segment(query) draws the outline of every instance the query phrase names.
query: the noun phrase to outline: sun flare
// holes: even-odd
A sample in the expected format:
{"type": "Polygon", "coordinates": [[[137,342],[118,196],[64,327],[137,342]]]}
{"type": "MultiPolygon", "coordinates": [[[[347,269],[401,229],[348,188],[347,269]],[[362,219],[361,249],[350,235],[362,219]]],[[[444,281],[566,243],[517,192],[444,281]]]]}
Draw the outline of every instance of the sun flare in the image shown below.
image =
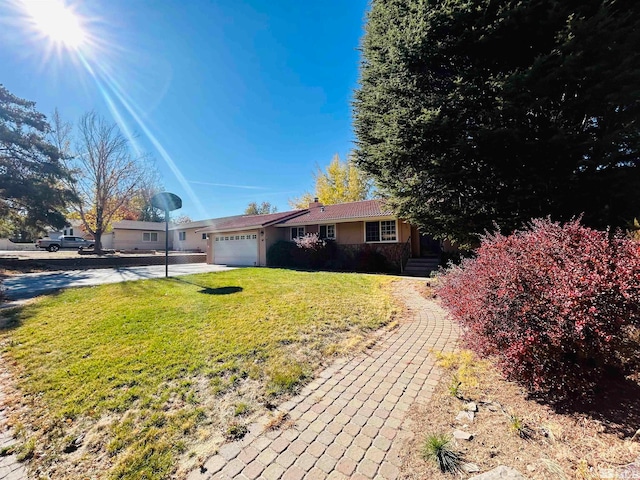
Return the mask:
{"type": "Polygon", "coordinates": [[[63,46],[70,49],[76,49],[82,46],[86,39],[86,34],[82,25],[81,19],[72,8],[66,5],[63,0],[23,0],[22,4],[25,11],[30,18],[34,30],[48,39],[55,44],[63,46]]]}

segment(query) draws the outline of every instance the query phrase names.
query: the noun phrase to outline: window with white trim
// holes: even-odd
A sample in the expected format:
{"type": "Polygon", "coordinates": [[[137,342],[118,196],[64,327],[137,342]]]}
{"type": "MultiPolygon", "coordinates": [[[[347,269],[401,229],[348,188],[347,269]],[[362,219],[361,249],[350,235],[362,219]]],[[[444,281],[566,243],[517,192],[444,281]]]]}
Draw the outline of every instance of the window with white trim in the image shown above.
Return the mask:
{"type": "Polygon", "coordinates": [[[319,228],[319,237],[322,239],[334,239],[335,241],[336,235],[336,229],[335,225],[320,225],[319,228]]]}
{"type": "Polygon", "coordinates": [[[180,233],[179,231],[179,241],[185,241],[186,239],[186,233],[185,231],[181,231],[180,233]]]}
{"type": "Polygon", "coordinates": [[[202,233],[202,240],[206,240],[207,238],[207,233],[202,233]]]}
{"type": "Polygon", "coordinates": [[[157,242],[158,240],[158,233],[156,232],[143,232],[143,242],[157,242]]]}
{"type": "Polygon", "coordinates": [[[381,241],[396,241],[397,237],[396,232],[396,221],[381,221],[380,224],[381,237],[381,241]]]}
{"type": "Polygon", "coordinates": [[[302,237],[305,235],[305,227],[292,227],[291,230],[291,240],[293,240],[297,238],[302,237]]]}
{"type": "Polygon", "coordinates": [[[365,242],[393,242],[397,241],[397,227],[395,220],[385,221],[365,222],[365,242]]]}

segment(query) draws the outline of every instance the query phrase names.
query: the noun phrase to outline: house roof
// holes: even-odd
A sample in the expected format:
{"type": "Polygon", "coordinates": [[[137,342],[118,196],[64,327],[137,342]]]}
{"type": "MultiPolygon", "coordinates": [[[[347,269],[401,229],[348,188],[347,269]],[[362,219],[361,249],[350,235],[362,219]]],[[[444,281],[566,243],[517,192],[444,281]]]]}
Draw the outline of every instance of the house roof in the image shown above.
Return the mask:
{"type": "Polygon", "coordinates": [[[165,231],[165,222],[152,222],[129,220],[121,220],[113,223],[113,228],[116,229],[139,230],[152,231],[165,231]]]}
{"type": "MultiPolygon", "coordinates": [[[[181,230],[196,228],[196,232],[210,233],[248,230],[266,227],[272,225],[281,226],[319,224],[343,221],[353,221],[370,218],[394,217],[393,211],[380,200],[367,200],[357,202],[329,205],[311,204],[309,209],[295,210],[270,214],[256,215],[241,215],[197,221],[181,224],[169,224],[169,230],[181,230]]],[[[165,227],[164,222],[149,222],[122,220],[113,224],[114,228],[121,229],[155,231],[164,231],[165,227]]]]}
{"type": "Polygon", "coordinates": [[[222,222],[226,222],[232,219],[242,217],[242,215],[237,215],[233,216],[219,218],[202,220],[196,221],[177,224],[173,223],[170,223],[169,230],[183,230],[195,228],[199,230],[209,227],[214,227],[222,222]]]}
{"type": "Polygon", "coordinates": [[[246,215],[213,220],[214,224],[210,226],[198,230],[198,232],[203,232],[207,233],[229,231],[237,231],[261,228],[284,221],[288,219],[304,213],[307,210],[295,210],[291,211],[270,214],[256,215],[246,215]]]}
{"type": "Polygon", "coordinates": [[[278,226],[301,225],[318,223],[317,224],[327,223],[331,221],[346,221],[370,218],[394,216],[394,212],[380,200],[368,200],[364,201],[313,207],[309,209],[303,214],[280,223],[278,226]]]}

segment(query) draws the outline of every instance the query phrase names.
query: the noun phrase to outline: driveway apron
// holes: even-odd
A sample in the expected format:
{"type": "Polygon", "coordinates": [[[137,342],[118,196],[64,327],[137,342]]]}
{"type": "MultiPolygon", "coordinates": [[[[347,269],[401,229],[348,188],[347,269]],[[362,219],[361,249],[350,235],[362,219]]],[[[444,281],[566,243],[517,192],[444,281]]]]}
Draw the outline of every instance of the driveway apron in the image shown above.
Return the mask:
{"type": "Polygon", "coordinates": [[[404,280],[396,287],[396,294],[409,310],[398,328],[385,335],[373,349],[352,359],[339,361],[325,370],[297,396],[281,405],[279,411],[288,414],[289,424],[275,430],[265,430],[265,422],[252,424],[243,440],[222,445],[217,454],[208,459],[201,468],[190,473],[188,480],[221,479],[284,479],[365,478],[393,479],[398,478],[404,442],[412,436],[406,414],[412,404],[428,401],[442,374],[435,364],[434,352],[451,351],[457,342],[458,330],[448,319],[445,312],[433,301],[426,299],[417,292],[414,283],[404,280]]]}

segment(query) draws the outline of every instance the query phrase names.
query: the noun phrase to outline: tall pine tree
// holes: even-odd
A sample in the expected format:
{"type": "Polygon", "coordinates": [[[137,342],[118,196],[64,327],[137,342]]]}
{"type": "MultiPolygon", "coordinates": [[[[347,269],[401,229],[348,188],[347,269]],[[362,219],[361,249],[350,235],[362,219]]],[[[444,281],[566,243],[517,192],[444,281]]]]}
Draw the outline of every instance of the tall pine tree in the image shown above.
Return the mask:
{"type": "Polygon", "coordinates": [[[64,212],[66,205],[74,198],[72,193],[61,184],[70,182],[69,173],[61,162],[60,151],[45,138],[50,129],[45,116],[35,110],[35,103],[16,97],[0,84],[0,200],[1,234],[29,240],[48,227],[62,228],[66,223],[64,212]]]}
{"type": "Polygon", "coordinates": [[[505,232],[518,227],[533,217],[548,216],[562,220],[584,213],[584,221],[593,227],[621,226],[640,214],[640,123],[640,3],[634,0],[372,0],[363,41],[360,85],[354,97],[357,164],[376,178],[378,186],[389,195],[399,214],[434,236],[471,244],[496,222],[505,232]]]}

